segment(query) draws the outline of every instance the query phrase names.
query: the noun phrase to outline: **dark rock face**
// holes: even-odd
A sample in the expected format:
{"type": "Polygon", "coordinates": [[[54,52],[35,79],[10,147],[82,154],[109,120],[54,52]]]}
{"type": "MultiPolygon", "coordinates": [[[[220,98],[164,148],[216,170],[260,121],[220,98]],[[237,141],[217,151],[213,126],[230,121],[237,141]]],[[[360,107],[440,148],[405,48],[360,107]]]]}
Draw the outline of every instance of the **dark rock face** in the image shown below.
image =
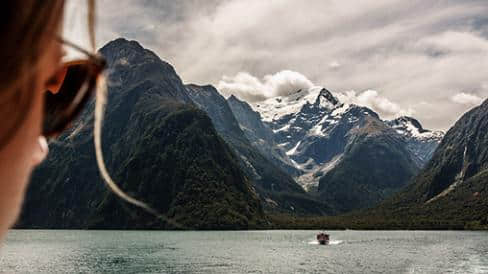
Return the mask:
{"type": "MultiPolygon", "coordinates": [[[[104,123],[103,142],[109,170],[116,181],[129,194],[147,203],[183,228],[202,229],[216,228],[231,229],[254,227],[266,222],[263,211],[254,188],[240,168],[239,159],[218,134],[208,116],[195,107],[179,77],[170,65],[162,61],[152,52],[141,47],[137,42],[118,39],[107,44],[99,51],[107,58],[109,66],[109,102],[104,123]]],[[[75,128],[51,144],[51,153],[48,160],[34,173],[18,227],[64,228],[159,229],[176,227],[171,223],[158,219],[144,211],[126,204],[105,188],[98,172],[92,141],[91,114],[93,103],[77,123],[75,128]]]]}
{"type": "Polygon", "coordinates": [[[170,99],[190,104],[192,103],[186,92],[185,87],[173,67],[169,64],[161,60],[156,54],[149,50],[143,48],[137,41],[128,41],[122,38],[119,38],[109,43],[100,49],[100,53],[105,57],[110,67],[108,71],[109,77],[109,85],[112,90],[122,89],[127,90],[146,82],[146,86],[150,86],[154,89],[165,90],[158,95],[164,96],[170,99]]]}
{"type": "Polygon", "coordinates": [[[205,86],[201,86],[190,84],[186,86],[187,92],[192,101],[201,109],[205,111],[210,116],[215,127],[218,132],[223,135],[229,136],[233,138],[240,138],[245,139],[237,121],[235,118],[233,113],[224,97],[222,97],[214,87],[210,85],[205,86]]]}

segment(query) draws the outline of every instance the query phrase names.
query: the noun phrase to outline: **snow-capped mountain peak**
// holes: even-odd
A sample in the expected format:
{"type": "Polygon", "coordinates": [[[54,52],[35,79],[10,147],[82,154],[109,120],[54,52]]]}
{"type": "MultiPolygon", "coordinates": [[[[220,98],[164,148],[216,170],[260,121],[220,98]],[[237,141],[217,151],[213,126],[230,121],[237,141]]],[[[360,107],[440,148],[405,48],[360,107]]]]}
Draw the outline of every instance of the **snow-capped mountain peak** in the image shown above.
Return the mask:
{"type": "Polygon", "coordinates": [[[338,105],[340,103],[339,102],[337,98],[333,96],[331,92],[324,88],[322,88],[319,93],[314,104],[321,107],[325,108],[332,109],[338,105]]]}
{"type": "Polygon", "coordinates": [[[393,120],[386,121],[387,124],[394,129],[395,129],[398,134],[422,140],[435,140],[440,141],[444,135],[444,133],[440,131],[433,131],[427,130],[423,128],[419,121],[411,117],[403,116],[393,120]]]}
{"type": "Polygon", "coordinates": [[[329,110],[333,109],[339,105],[339,101],[327,89],[317,86],[307,90],[301,89],[294,92],[286,96],[279,96],[268,99],[264,101],[252,104],[253,109],[257,111],[262,115],[263,121],[268,122],[279,120],[284,117],[291,114],[295,114],[301,111],[302,108],[306,105],[313,105],[313,106],[329,110]]]}
{"type": "Polygon", "coordinates": [[[403,148],[411,152],[411,157],[418,167],[423,166],[429,159],[443,136],[442,132],[426,130],[416,119],[404,116],[390,121],[385,121],[373,110],[367,107],[348,103],[340,102],[335,95],[323,87],[317,86],[306,90],[300,89],[286,96],[279,96],[257,103],[252,104],[252,109],[261,114],[262,120],[271,131],[273,141],[282,152],[282,158],[300,172],[295,178],[305,189],[312,189],[318,186],[319,179],[326,174],[342,161],[344,153],[350,153],[346,148],[358,139],[359,133],[367,132],[370,139],[387,135],[403,144],[403,148]],[[371,127],[371,125],[378,125],[378,127],[371,127]]]}

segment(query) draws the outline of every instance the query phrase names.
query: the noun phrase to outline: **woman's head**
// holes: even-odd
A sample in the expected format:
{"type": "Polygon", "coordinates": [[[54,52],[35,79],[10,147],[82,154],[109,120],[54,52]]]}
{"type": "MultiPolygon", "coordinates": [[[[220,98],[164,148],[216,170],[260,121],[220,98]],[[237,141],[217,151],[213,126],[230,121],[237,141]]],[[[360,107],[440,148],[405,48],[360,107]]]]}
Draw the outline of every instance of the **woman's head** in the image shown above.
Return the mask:
{"type": "MultiPolygon", "coordinates": [[[[0,33],[2,40],[0,47],[0,59],[3,63],[0,67],[0,116],[3,120],[0,124],[0,238],[4,235],[6,231],[15,221],[20,209],[28,179],[33,168],[43,160],[47,153],[47,146],[42,134],[44,102],[45,94],[50,85],[56,85],[60,69],[63,52],[61,43],[58,38],[62,29],[64,0],[24,0],[22,1],[6,1],[0,10],[0,33]]],[[[93,16],[89,16],[88,21],[93,34],[93,16]]],[[[88,0],[89,10],[93,11],[93,0],[88,0]]]]}
{"type": "MultiPolygon", "coordinates": [[[[0,59],[3,63],[0,67],[0,115],[3,119],[0,125],[0,240],[15,221],[19,213],[28,180],[33,168],[43,160],[47,154],[47,144],[44,135],[58,134],[80,110],[97,84],[97,79],[105,64],[101,58],[61,38],[63,15],[65,5],[64,0],[24,0],[22,1],[8,1],[0,10],[1,21],[0,34],[4,41],[0,46],[0,59]],[[88,59],[62,63],[62,43],[86,55],[88,59]]],[[[98,90],[96,100],[94,133],[96,157],[102,177],[113,192],[128,202],[141,207],[161,218],[157,212],[145,204],[125,194],[111,179],[104,164],[101,146],[101,128],[106,90],[103,85],[103,81],[99,81],[102,88],[98,90]]],[[[88,11],[87,16],[87,24],[90,42],[93,50],[95,48],[94,37],[94,0],[87,0],[88,11]]]]}
{"type": "Polygon", "coordinates": [[[27,1],[8,1],[3,6],[0,12],[1,20],[0,34],[3,38],[0,53],[2,64],[0,68],[0,100],[2,116],[10,118],[3,122],[0,131],[0,146],[6,145],[11,139],[11,135],[15,134],[16,130],[22,123],[26,116],[23,110],[27,110],[32,102],[33,87],[42,75],[38,74],[46,69],[38,69],[46,62],[60,62],[61,48],[54,43],[54,38],[61,29],[64,1],[41,1],[29,0],[27,1]]]}

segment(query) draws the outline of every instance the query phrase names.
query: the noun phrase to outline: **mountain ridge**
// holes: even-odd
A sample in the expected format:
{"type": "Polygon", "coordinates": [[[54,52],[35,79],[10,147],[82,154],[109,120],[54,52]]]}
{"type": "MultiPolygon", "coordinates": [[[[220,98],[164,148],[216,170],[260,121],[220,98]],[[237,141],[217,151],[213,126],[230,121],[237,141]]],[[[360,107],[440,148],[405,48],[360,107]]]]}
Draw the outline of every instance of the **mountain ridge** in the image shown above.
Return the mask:
{"type": "Polygon", "coordinates": [[[188,84],[187,88],[190,96],[197,106],[209,114],[217,129],[234,150],[236,154],[240,156],[242,160],[241,166],[251,180],[255,182],[262,199],[263,204],[268,210],[275,211],[275,210],[293,212],[296,214],[317,214],[332,213],[333,211],[326,205],[314,200],[313,197],[308,197],[302,187],[297,184],[290,175],[280,168],[281,161],[272,154],[268,154],[267,157],[262,156],[261,151],[256,145],[249,141],[247,132],[243,132],[236,119],[231,107],[226,99],[211,85],[200,86],[200,85],[188,84]]]}
{"type": "Polygon", "coordinates": [[[21,228],[80,228],[117,229],[239,229],[262,226],[267,222],[257,193],[238,165],[238,158],[218,134],[206,113],[198,109],[186,93],[186,89],[173,67],[136,42],[118,38],[99,50],[106,58],[109,66],[108,83],[108,103],[105,117],[102,144],[109,172],[122,189],[132,196],[144,202],[174,222],[170,222],[160,219],[139,208],[126,204],[107,189],[99,175],[92,140],[93,136],[91,123],[94,104],[90,104],[73,128],[52,143],[50,156],[34,173],[26,197],[22,214],[16,227],[21,228]],[[181,227],[175,227],[172,223],[178,223],[181,227]]]}
{"type": "MultiPolygon", "coordinates": [[[[328,173],[337,174],[351,174],[352,170],[336,172],[335,168],[346,168],[350,169],[354,167],[354,159],[346,156],[352,149],[345,150],[356,142],[358,133],[367,129],[372,135],[368,137],[369,142],[358,142],[362,145],[375,147],[383,146],[370,144],[376,138],[380,140],[392,140],[388,154],[400,156],[393,159],[396,163],[393,167],[401,166],[400,170],[408,170],[407,174],[398,176],[399,184],[394,184],[395,188],[385,192],[389,195],[401,189],[420,169],[429,160],[442,137],[443,132],[432,132],[423,128],[418,121],[410,117],[401,117],[392,121],[382,120],[378,114],[367,107],[343,103],[338,100],[329,90],[319,86],[304,90],[298,90],[287,96],[280,96],[260,102],[249,104],[248,113],[252,110],[261,114],[262,122],[274,133],[274,140],[277,145],[300,172],[294,174],[297,181],[312,194],[316,193],[327,201],[333,200],[334,208],[344,208],[346,212],[355,208],[343,205],[340,199],[333,199],[325,193],[331,190],[323,185],[327,182],[336,185],[333,181],[342,181],[337,176],[327,176],[328,173]],[[382,125],[378,127],[366,126],[371,119],[376,121],[375,125],[382,125]],[[342,164],[346,158],[349,164],[342,164]],[[409,154],[403,158],[401,154],[409,154]],[[322,187],[319,186],[322,179],[322,187]]],[[[385,174],[381,175],[380,171],[385,164],[380,157],[377,165],[371,167],[379,174],[370,181],[381,181],[385,174]]],[[[372,206],[388,195],[379,194],[367,204],[358,203],[364,206],[372,206]]],[[[358,196],[352,200],[367,200],[358,191],[358,196]]],[[[362,182],[347,182],[351,187],[361,185],[362,182]]],[[[359,169],[353,169],[357,173],[357,178],[364,178],[359,169]]],[[[229,101],[237,101],[236,97],[229,97],[229,101]]],[[[376,157],[374,151],[369,151],[372,157],[376,157]]],[[[365,192],[373,193],[372,189],[365,192]]],[[[338,193],[336,189],[330,192],[338,193]]],[[[236,117],[243,116],[236,113],[236,117]]],[[[238,120],[240,124],[246,122],[238,120]]],[[[376,188],[369,183],[370,187],[376,188]]],[[[382,185],[389,185],[383,182],[382,185]]]]}

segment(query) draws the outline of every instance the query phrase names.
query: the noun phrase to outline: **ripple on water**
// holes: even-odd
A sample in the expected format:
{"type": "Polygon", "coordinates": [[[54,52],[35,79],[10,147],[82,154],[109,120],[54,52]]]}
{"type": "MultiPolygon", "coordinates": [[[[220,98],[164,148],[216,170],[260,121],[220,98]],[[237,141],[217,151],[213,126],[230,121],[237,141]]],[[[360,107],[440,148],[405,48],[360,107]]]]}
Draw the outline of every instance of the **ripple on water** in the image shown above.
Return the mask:
{"type": "Polygon", "coordinates": [[[319,247],[317,241],[313,240],[315,231],[255,231],[251,232],[233,231],[206,232],[90,231],[40,231],[13,231],[8,237],[0,258],[0,270],[7,272],[37,273],[68,272],[107,273],[111,272],[188,273],[320,273],[328,272],[363,273],[488,273],[488,238],[486,233],[479,232],[394,231],[331,231],[330,246],[319,247]]]}

